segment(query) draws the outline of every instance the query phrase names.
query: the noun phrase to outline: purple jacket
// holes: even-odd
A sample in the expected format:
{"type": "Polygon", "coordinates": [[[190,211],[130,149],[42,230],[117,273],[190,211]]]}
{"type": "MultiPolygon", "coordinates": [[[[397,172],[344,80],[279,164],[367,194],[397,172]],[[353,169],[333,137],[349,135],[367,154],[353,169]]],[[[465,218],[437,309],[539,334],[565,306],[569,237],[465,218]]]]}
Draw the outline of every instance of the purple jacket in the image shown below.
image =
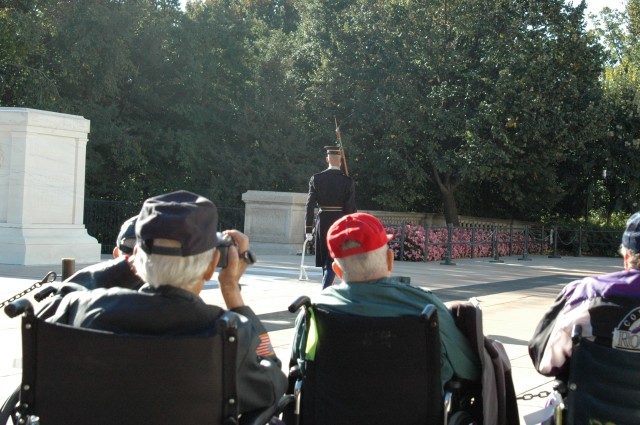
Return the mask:
{"type": "Polygon", "coordinates": [[[561,292],[539,323],[529,344],[529,353],[535,367],[542,375],[564,377],[568,371],[568,362],[572,348],[571,335],[574,325],[578,324],[582,325],[582,334],[597,343],[615,348],[640,352],[640,276],[640,270],[631,270],[611,273],[599,276],[588,277],[569,283],[561,292]]]}

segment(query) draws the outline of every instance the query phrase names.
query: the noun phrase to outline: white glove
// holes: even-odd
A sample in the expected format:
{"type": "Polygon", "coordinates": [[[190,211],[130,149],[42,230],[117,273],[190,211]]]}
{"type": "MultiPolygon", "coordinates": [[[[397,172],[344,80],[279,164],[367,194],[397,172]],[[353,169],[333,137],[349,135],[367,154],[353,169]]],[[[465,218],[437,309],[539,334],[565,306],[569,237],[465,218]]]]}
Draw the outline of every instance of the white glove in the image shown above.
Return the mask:
{"type": "Polygon", "coordinates": [[[311,241],[313,238],[312,233],[306,233],[306,239],[307,241],[311,241]]]}

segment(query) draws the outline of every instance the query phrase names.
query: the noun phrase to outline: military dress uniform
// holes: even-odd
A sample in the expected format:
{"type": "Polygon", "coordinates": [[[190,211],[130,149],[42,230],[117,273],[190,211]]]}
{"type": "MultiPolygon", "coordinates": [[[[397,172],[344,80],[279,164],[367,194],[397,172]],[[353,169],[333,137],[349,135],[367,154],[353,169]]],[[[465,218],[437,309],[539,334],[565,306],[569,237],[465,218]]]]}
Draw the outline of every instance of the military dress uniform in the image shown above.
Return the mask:
{"type": "MultiPolygon", "coordinates": [[[[335,275],[331,267],[332,260],[329,255],[326,241],[326,237],[329,227],[342,216],[356,212],[355,197],[355,186],[353,180],[336,167],[331,167],[321,172],[313,175],[309,181],[309,188],[306,206],[306,234],[311,233],[314,229],[314,217],[316,217],[315,224],[315,245],[316,267],[323,267],[323,288],[331,285],[335,275]],[[315,214],[315,207],[318,207],[317,218],[315,214]]],[[[339,153],[336,147],[330,147],[326,149],[329,155],[339,153]]]]}

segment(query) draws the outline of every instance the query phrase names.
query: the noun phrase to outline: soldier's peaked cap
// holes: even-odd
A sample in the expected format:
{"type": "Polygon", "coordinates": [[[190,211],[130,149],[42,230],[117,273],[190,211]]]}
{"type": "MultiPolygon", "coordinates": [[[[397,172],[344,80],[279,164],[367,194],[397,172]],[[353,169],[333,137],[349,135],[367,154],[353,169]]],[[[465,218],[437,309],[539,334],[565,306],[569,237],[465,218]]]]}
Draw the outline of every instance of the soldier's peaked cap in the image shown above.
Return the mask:
{"type": "Polygon", "coordinates": [[[326,150],[326,154],[329,155],[340,155],[340,148],[336,146],[325,146],[324,149],[326,150]]]}

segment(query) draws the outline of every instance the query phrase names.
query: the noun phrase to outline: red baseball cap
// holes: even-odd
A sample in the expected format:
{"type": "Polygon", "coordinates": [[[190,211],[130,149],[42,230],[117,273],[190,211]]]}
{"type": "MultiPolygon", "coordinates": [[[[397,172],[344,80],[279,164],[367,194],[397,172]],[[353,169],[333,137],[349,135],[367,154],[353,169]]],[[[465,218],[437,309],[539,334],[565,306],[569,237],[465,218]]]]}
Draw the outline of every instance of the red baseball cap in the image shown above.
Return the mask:
{"type": "Polygon", "coordinates": [[[387,244],[392,239],[393,235],[387,234],[384,227],[380,221],[372,215],[365,213],[353,213],[344,216],[335,222],[328,231],[327,236],[327,243],[330,254],[334,258],[342,258],[375,250],[387,244]],[[343,250],[343,245],[349,240],[357,242],[361,245],[349,249],[343,250]]]}

